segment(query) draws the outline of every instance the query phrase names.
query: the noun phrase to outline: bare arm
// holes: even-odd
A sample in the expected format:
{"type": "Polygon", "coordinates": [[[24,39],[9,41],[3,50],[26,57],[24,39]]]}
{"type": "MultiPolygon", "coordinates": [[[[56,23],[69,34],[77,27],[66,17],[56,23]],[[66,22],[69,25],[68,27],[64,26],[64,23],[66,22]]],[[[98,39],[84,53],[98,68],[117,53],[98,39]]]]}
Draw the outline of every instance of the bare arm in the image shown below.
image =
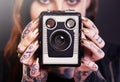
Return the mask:
{"type": "Polygon", "coordinates": [[[39,44],[37,40],[38,34],[39,36],[38,28],[37,28],[39,24],[38,25],[39,19],[34,19],[36,20],[31,21],[25,28],[22,33],[21,38],[21,40],[18,46],[18,54],[19,54],[23,55],[20,57],[20,62],[23,63],[23,74],[21,82],[46,82],[47,78],[48,74],[47,76],[47,71],[45,70],[40,69],[39,60],[40,59],[35,57],[35,53],[39,46],[39,44]]]}
{"type": "Polygon", "coordinates": [[[47,76],[47,72],[43,71],[40,72],[36,77],[32,77],[30,74],[30,67],[29,67],[25,65],[23,65],[23,76],[21,82],[46,82],[48,74],[47,76]]]}

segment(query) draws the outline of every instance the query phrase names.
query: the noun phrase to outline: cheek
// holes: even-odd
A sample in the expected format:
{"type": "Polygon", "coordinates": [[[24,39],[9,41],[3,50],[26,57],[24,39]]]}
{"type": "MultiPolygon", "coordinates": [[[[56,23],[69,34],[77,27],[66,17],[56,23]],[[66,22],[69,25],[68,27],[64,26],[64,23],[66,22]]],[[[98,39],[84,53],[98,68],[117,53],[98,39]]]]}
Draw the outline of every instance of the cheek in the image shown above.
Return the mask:
{"type": "Polygon", "coordinates": [[[86,8],[85,4],[82,4],[78,5],[76,8],[75,6],[75,11],[79,12],[79,14],[80,12],[82,16],[85,16],[86,12],[86,8]]]}
{"type": "Polygon", "coordinates": [[[66,9],[71,9],[76,11],[77,12],[81,13],[82,16],[85,16],[86,12],[86,6],[83,4],[79,4],[76,6],[71,7],[67,5],[66,6],[65,4],[63,9],[68,10],[66,9]]]}
{"type": "Polygon", "coordinates": [[[33,2],[31,6],[30,11],[31,18],[32,20],[38,17],[40,13],[40,9],[38,5],[35,5],[37,4],[33,2]]]}
{"type": "Polygon", "coordinates": [[[86,12],[86,10],[87,9],[83,8],[79,7],[81,8],[77,8],[74,10],[80,13],[81,13],[82,16],[85,16],[86,12]]]}
{"type": "Polygon", "coordinates": [[[40,6],[38,2],[33,2],[31,6],[30,11],[31,18],[32,20],[38,17],[42,11],[44,11],[48,9],[45,7],[40,6]]]}

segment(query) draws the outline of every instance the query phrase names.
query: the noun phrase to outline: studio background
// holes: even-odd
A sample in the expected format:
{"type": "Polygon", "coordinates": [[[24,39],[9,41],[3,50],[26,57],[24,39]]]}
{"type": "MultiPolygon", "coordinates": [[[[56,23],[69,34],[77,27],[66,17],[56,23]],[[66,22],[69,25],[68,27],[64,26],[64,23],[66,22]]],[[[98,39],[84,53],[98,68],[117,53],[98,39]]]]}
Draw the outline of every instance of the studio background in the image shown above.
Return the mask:
{"type": "MultiPolygon", "coordinates": [[[[119,10],[120,6],[120,0],[99,0],[99,9],[96,20],[96,25],[98,28],[100,32],[101,37],[106,41],[111,42],[116,44],[120,44],[120,19],[119,21],[120,17],[120,8],[119,10]]],[[[13,21],[12,20],[12,13],[13,5],[15,0],[0,0],[0,50],[4,50],[3,49],[6,43],[9,38],[11,31],[13,21]]],[[[13,45],[15,44],[10,44],[13,45]]]]}

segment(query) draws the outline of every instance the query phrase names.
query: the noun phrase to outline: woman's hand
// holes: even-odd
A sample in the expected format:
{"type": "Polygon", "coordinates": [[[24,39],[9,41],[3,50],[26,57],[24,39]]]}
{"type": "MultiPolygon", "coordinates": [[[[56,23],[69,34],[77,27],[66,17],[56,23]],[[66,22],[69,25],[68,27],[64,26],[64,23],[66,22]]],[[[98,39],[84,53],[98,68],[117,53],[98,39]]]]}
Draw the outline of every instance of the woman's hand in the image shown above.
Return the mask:
{"type": "Polygon", "coordinates": [[[24,64],[28,65],[32,65],[34,61],[34,60],[33,57],[34,59],[33,55],[39,46],[38,43],[39,42],[35,39],[37,38],[39,33],[38,32],[38,27],[37,29],[38,23],[34,21],[31,21],[25,28],[23,31],[21,36],[21,40],[18,46],[18,50],[21,54],[22,52],[22,55],[20,59],[20,61],[24,64]]]}
{"type": "MultiPolygon", "coordinates": [[[[52,71],[54,72],[62,76],[62,77],[64,76],[66,78],[72,78],[74,74],[74,78],[76,82],[77,81],[81,80],[80,78],[81,76],[82,80],[85,80],[89,74],[93,71],[97,71],[98,69],[97,63],[96,65],[95,62],[96,61],[104,57],[104,53],[101,49],[105,44],[101,37],[99,35],[98,29],[96,27],[93,22],[86,18],[82,18],[82,22],[84,27],[82,29],[82,42],[81,46],[84,48],[84,56],[81,60],[81,62],[82,62],[80,67],[57,67],[55,71],[53,67],[52,71]],[[83,74],[85,75],[82,75],[83,74]]],[[[46,80],[47,76],[47,72],[44,70],[39,70],[40,66],[39,65],[39,60],[37,57],[35,60],[34,55],[33,55],[39,46],[38,42],[36,38],[37,38],[39,34],[38,29],[38,19],[34,20],[36,21],[31,21],[25,28],[23,32],[21,37],[21,41],[18,46],[18,51],[23,54],[22,55],[20,59],[24,66],[23,67],[23,81],[25,77],[25,79],[33,81],[33,78],[39,77],[38,81],[39,80],[44,79],[44,81],[46,80]],[[28,78],[29,75],[32,78],[28,78]],[[39,76],[40,75],[41,75],[43,76],[39,76]]]]}
{"type": "Polygon", "coordinates": [[[45,70],[41,70],[40,67],[39,62],[39,58],[35,58],[35,54],[34,54],[37,49],[38,49],[39,45],[37,38],[39,34],[38,27],[39,23],[39,19],[34,19],[36,20],[31,21],[25,28],[22,33],[21,38],[21,40],[18,46],[18,52],[22,54],[21,59],[20,57],[20,62],[23,63],[23,76],[22,80],[23,82],[25,81],[29,81],[34,82],[34,80],[40,81],[41,82],[45,82],[47,78],[47,72],[45,70]]]}
{"type": "Polygon", "coordinates": [[[94,62],[97,61],[103,58],[104,57],[104,53],[101,48],[103,48],[105,44],[105,43],[101,37],[99,36],[99,32],[97,28],[92,21],[87,18],[83,17],[82,18],[82,22],[83,26],[82,31],[82,38],[81,43],[82,41],[81,46],[83,47],[84,51],[84,56],[81,60],[81,65],[80,67],[76,67],[75,70],[74,74],[74,78],[76,82],[84,82],[84,81],[91,73],[91,72],[99,70],[98,69],[98,67],[96,63],[94,62]]]}

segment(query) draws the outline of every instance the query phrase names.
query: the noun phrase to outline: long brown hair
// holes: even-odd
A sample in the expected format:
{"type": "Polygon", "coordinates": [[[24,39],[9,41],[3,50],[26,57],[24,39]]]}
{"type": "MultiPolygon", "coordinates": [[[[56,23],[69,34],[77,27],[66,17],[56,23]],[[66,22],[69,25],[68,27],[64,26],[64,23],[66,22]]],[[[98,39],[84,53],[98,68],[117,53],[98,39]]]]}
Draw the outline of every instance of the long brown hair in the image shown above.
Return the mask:
{"type": "MultiPolygon", "coordinates": [[[[30,8],[32,1],[35,1],[33,0],[16,0],[16,2],[13,13],[13,18],[14,22],[12,32],[10,37],[6,45],[4,52],[5,58],[6,58],[8,62],[7,62],[9,66],[10,69],[14,68],[15,67],[16,69],[14,69],[14,72],[11,76],[13,75],[13,80],[14,78],[14,76],[16,76],[15,74],[20,70],[18,69],[17,68],[17,67],[21,67],[18,65],[20,64],[19,59],[15,58],[17,57],[17,46],[20,40],[21,34],[24,28],[30,21],[31,20],[30,15],[30,8]],[[12,65],[11,61],[13,61],[13,62],[18,64],[14,65],[14,67],[12,65]]],[[[91,0],[91,3],[89,8],[87,9],[86,16],[92,20],[93,21],[94,21],[96,14],[97,10],[98,0],[91,0]]]]}
{"type": "Polygon", "coordinates": [[[18,42],[19,44],[21,34],[23,29],[24,29],[25,25],[27,25],[28,22],[30,22],[30,4],[31,4],[33,0],[16,0],[16,1],[13,13],[13,20],[14,22],[12,30],[11,35],[6,45],[5,50],[5,55],[12,55],[16,53],[18,42]]]}
{"type": "Polygon", "coordinates": [[[22,76],[22,64],[21,64],[17,55],[17,46],[20,40],[21,36],[21,34],[24,28],[27,24],[28,23],[29,23],[31,19],[30,18],[30,4],[31,4],[33,0],[16,0],[15,5],[13,12],[13,20],[14,22],[12,30],[11,35],[5,47],[4,52],[5,63],[8,65],[4,66],[8,68],[7,71],[9,73],[4,72],[4,77],[5,79],[3,80],[7,80],[4,82],[14,82],[18,81],[17,82],[21,80],[22,76]]]}

